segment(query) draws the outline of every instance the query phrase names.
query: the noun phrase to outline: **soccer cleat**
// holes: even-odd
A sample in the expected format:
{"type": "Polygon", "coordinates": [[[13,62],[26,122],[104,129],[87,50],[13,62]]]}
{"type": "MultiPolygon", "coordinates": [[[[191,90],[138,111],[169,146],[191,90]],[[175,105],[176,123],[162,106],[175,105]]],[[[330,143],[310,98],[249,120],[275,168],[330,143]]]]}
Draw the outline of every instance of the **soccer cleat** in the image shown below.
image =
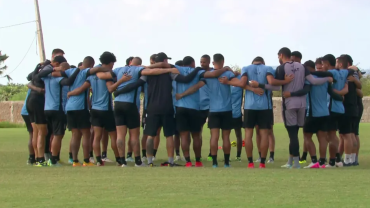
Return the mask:
{"type": "Polygon", "coordinates": [[[195,165],[195,167],[203,167],[203,166],[202,162],[196,162],[195,165]]]}
{"type": "Polygon", "coordinates": [[[45,161],[49,161],[47,160],[51,159],[51,153],[44,153],[45,161]]]}
{"type": "Polygon", "coordinates": [[[265,164],[260,163],[259,168],[262,169],[266,168],[265,164]]]}
{"type": "Polygon", "coordinates": [[[132,157],[128,157],[127,159],[126,157],[126,162],[134,162],[134,159],[132,157]]]}
{"type": "Polygon", "coordinates": [[[291,166],[291,169],[300,169],[301,168],[300,164],[293,164],[293,166],[291,166]]]}
{"type": "Polygon", "coordinates": [[[283,168],[288,168],[288,169],[292,168],[292,165],[291,165],[287,163],[288,164],[286,164],[280,167],[283,168]]]}
{"type": "Polygon", "coordinates": [[[77,162],[73,162],[73,167],[80,167],[81,165],[81,163],[77,162]]]}
{"type": "Polygon", "coordinates": [[[241,157],[236,157],[236,159],[235,160],[239,162],[241,162],[241,157]]]}
{"type": "Polygon", "coordinates": [[[268,158],[270,159],[266,162],[269,163],[273,164],[274,163],[274,159],[270,158],[268,158]]]}
{"type": "Polygon", "coordinates": [[[152,163],[150,163],[149,162],[148,167],[154,167],[156,166],[152,163]]]}
{"type": "Polygon", "coordinates": [[[102,161],[105,162],[109,163],[113,163],[113,161],[108,158],[102,158],[102,161]]]}
{"type": "Polygon", "coordinates": [[[255,163],[249,163],[248,166],[248,168],[253,169],[255,167],[254,164],[255,163]]]}
{"type": "Polygon", "coordinates": [[[228,164],[224,164],[224,168],[230,168],[230,165],[228,164]]]}
{"type": "Polygon", "coordinates": [[[140,165],[135,164],[135,167],[146,167],[148,166],[144,164],[146,163],[143,163],[140,165]]]}
{"type": "Polygon", "coordinates": [[[207,159],[207,161],[212,161],[213,160],[211,156],[208,156],[207,159]]]}
{"type": "Polygon", "coordinates": [[[300,160],[299,163],[302,164],[306,164],[307,163],[306,160],[300,160]]]}
{"type": "Polygon", "coordinates": [[[41,163],[39,162],[35,162],[37,163],[33,166],[38,167],[47,167],[48,165],[46,161],[41,163]]]}
{"type": "Polygon", "coordinates": [[[326,167],[326,165],[324,164],[320,166],[321,169],[325,169],[326,167]]]}
{"type": "Polygon", "coordinates": [[[254,162],[259,163],[261,162],[261,158],[259,158],[254,162]]]}
{"type": "Polygon", "coordinates": [[[339,168],[343,167],[343,165],[344,167],[343,162],[336,162],[335,166],[339,168]]]}
{"type": "Polygon", "coordinates": [[[186,162],[185,168],[186,167],[192,167],[193,166],[192,162],[186,162]]]}
{"type": "Polygon", "coordinates": [[[175,161],[182,161],[184,160],[180,157],[182,156],[176,156],[175,159],[175,161]]]}
{"type": "Polygon", "coordinates": [[[142,162],[143,162],[147,161],[147,157],[143,156],[142,158],[142,162]]]}
{"type": "Polygon", "coordinates": [[[123,165],[119,165],[122,167],[127,167],[127,164],[121,164],[123,165]]]}
{"type": "Polygon", "coordinates": [[[218,167],[218,164],[212,164],[214,165],[211,167],[216,168],[218,167]]]}
{"type": "Polygon", "coordinates": [[[352,165],[352,163],[346,163],[348,164],[344,163],[343,162],[343,167],[351,167],[352,165]]]}
{"type": "Polygon", "coordinates": [[[156,161],[154,160],[156,159],[154,155],[152,158],[152,161],[156,161]]]}
{"type": "Polygon", "coordinates": [[[27,165],[35,165],[36,161],[30,158],[27,160],[27,165]]]}
{"type": "Polygon", "coordinates": [[[86,163],[85,161],[83,164],[84,167],[95,166],[92,162],[86,163]]]}
{"type": "Polygon", "coordinates": [[[320,164],[318,162],[316,163],[312,163],[309,165],[303,168],[306,168],[304,169],[316,168],[320,168],[320,164]]]}
{"type": "Polygon", "coordinates": [[[71,158],[68,159],[68,164],[73,164],[73,159],[71,158]]]}
{"type": "Polygon", "coordinates": [[[89,159],[90,163],[95,163],[94,157],[90,157],[89,159]]]}
{"type": "Polygon", "coordinates": [[[237,146],[237,142],[236,141],[232,141],[231,144],[232,147],[236,147],[237,146]]]}
{"type": "Polygon", "coordinates": [[[97,162],[97,166],[104,166],[104,161],[100,162],[97,162]]]}
{"type": "Polygon", "coordinates": [[[336,168],[335,164],[334,166],[333,166],[329,164],[328,164],[324,166],[326,167],[324,168],[330,168],[328,169],[332,168],[336,168]]]}
{"type": "Polygon", "coordinates": [[[359,163],[357,162],[355,162],[351,164],[354,166],[359,166],[359,163]]]}

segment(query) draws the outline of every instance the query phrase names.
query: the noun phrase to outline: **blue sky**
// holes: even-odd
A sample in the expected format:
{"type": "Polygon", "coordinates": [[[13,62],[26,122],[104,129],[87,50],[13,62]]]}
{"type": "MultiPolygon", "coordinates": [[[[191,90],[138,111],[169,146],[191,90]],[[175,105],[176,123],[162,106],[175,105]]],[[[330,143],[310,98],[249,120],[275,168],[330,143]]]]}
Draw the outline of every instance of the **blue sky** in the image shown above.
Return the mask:
{"type": "MultiPolygon", "coordinates": [[[[361,62],[360,66],[370,68],[368,53],[370,47],[368,23],[370,19],[370,1],[362,0],[237,0],[65,0],[39,0],[44,36],[46,54],[49,59],[53,48],[61,48],[65,51],[68,62],[75,65],[88,55],[93,56],[97,63],[100,54],[105,51],[112,51],[117,57],[116,67],[123,66],[128,56],[141,56],[144,65],[148,64],[150,55],[157,52],[165,52],[176,61],[188,55],[192,56],[198,61],[203,54],[222,53],[225,57],[226,65],[248,66],[254,57],[259,56],[264,57],[267,65],[278,66],[277,51],[282,47],[288,47],[292,50],[298,50],[302,53],[304,61],[331,53],[337,56],[344,53],[350,54],[356,63],[361,62]]],[[[9,66],[6,74],[11,72],[21,61],[35,36],[36,25],[32,23],[16,27],[0,29],[0,50],[11,57],[5,63],[9,66]]],[[[0,0],[0,27],[35,20],[34,0],[0,0]]],[[[36,42],[20,66],[9,75],[18,83],[26,83],[26,76],[40,60],[36,52],[36,42]]],[[[6,80],[2,78],[0,83],[5,84],[6,80]]]]}

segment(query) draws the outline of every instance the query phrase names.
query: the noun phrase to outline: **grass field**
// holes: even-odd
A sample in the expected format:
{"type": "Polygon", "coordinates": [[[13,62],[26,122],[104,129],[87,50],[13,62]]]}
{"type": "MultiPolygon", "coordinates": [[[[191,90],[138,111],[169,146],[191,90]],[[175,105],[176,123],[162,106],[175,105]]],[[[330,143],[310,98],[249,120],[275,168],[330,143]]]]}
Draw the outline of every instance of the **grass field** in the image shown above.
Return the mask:
{"type": "MultiPolygon", "coordinates": [[[[75,167],[67,166],[56,168],[38,168],[26,165],[28,136],[25,128],[9,129],[0,129],[0,157],[2,161],[0,165],[0,207],[50,207],[54,208],[85,207],[192,207],[285,207],[369,207],[370,199],[370,183],[369,176],[370,148],[368,139],[370,135],[370,124],[361,124],[361,141],[360,166],[355,168],[306,170],[308,169],[290,170],[279,168],[287,161],[288,138],[285,129],[281,124],[275,126],[276,145],[275,164],[268,164],[266,169],[257,169],[251,170],[246,168],[246,157],[243,149],[242,162],[232,162],[230,169],[219,168],[213,169],[210,162],[205,162],[206,168],[187,168],[183,167],[169,168],[165,167],[151,168],[134,168],[132,163],[129,168],[122,168],[111,165],[103,167],[75,167]]],[[[70,132],[63,141],[61,160],[67,161],[70,132]]],[[[157,158],[166,160],[165,143],[162,139],[157,158]]],[[[202,155],[207,157],[209,146],[205,139],[202,155]]],[[[232,148],[232,159],[235,158],[236,148],[232,148]]],[[[209,131],[203,133],[203,138],[209,138],[209,131]]],[[[113,154],[110,150],[107,156],[113,159],[113,154]]],[[[223,153],[219,151],[219,160],[223,159],[223,153]]],[[[236,140],[233,131],[231,139],[236,140]]],[[[259,152],[255,151],[255,160],[259,152]]]]}

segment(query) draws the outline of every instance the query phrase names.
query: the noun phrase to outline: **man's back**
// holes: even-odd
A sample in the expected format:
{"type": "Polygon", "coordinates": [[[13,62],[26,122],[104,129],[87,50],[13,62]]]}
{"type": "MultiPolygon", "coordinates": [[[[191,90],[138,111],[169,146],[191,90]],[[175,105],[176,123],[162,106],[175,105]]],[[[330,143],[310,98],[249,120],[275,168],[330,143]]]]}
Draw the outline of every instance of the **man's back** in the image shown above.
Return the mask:
{"type": "MultiPolygon", "coordinates": [[[[337,82],[333,83],[333,89],[338,90],[336,91],[341,91],[344,87],[347,82],[348,72],[348,70],[341,70],[333,69],[331,70],[327,70],[333,75],[333,79],[337,80],[335,81],[337,82]]],[[[340,113],[343,114],[344,112],[344,107],[343,102],[331,99],[329,105],[331,111],[336,113],[340,113]]]]}
{"type": "MultiPolygon", "coordinates": [[[[130,84],[135,82],[140,78],[143,67],[133,66],[124,66],[126,67],[122,67],[114,69],[113,71],[116,75],[117,76],[117,80],[119,80],[125,75],[129,75],[132,77],[129,81],[125,82],[118,86],[117,90],[121,89],[130,84]]],[[[122,94],[121,94],[114,99],[116,100],[114,101],[135,103],[138,96],[139,96],[140,92],[138,89],[136,89],[128,93],[122,94]]]]}
{"type": "MultiPolygon", "coordinates": [[[[210,91],[210,112],[221,112],[230,111],[232,110],[231,101],[231,89],[230,85],[222,84],[221,84],[217,78],[206,78],[207,86],[209,87],[210,91]]],[[[236,76],[231,72],[229,71],[226,71],[219,77],[226,77],[230,79],[236,76]]]]}
{"type": "Polygon", "coordinates": [[[307,105],[308,113],[307,111],[307,116],[317,117],[328,116],[329,116],[329,110],[327,106],[327,101],[328,87],[329,83],[325,83],[321,85],[312,86],[311,90],[307,95],[308,100],[307,105]]]}
{"type": "Polygon", "coordinates": [[[63,111],[64,109],[62,104],[63,100],[62,86],[60,85],[60,81],[64,78],[60,77],[53,77],[50,75],[41,79],[45,82],[45,110],[50,110],[63,111]]]}
{"type": "Polygon", "coordinates": [[[102,110],[106,111],[108,110],[112,110],[112,100],[111,95],[108,90],[106,84],[106,82],[108,81],[99,79],[96,75],[93,75],[88,77],[86,81],[90,83],[93,93],[92,100],[92,109],[97,110],[102,110]]]}
{"type": "Polygon", "coordinates": [[[149,114],[165,115],[168,114],[174,114],[173,104],[172,97],[172,82],[173,80],[170,73],[166,74],[152,76],[148,76],[147,79],[148,88],[147,86],[148,95],[147,112],[149,114]]]}
{"type": "MultiPolygon", "coordinates": [[[[78,110],[88,109],[87,106],[87,101],[86,99],[88,95],[88,90],[85,91],[85,92],[75,96],[71,96],[68,100],[66,105],[66,109],[67,111],[78,110]]],[[[85,82],[87,77],[87,73],[89,69],[84,69],[86,70],[81,70],[77,76],[74,82],[70,87],[69,90],[72,91],[82,86],[84,82],[85,82]]],[[[65,71],[66,75],[69,77],[76,71],[74,70],[78,70],[77,68],[73,68],[65,71]]]]}

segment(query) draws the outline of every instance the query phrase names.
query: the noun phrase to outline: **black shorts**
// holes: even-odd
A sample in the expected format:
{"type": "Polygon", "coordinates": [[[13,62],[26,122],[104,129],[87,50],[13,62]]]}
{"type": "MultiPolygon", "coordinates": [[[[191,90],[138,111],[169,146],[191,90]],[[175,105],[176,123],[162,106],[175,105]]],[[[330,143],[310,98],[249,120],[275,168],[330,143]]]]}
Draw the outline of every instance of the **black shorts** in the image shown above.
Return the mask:
{"type": "Polygon", "coordinates": [[[271,129],[272,125],[271,116],[271,110],[254,110],[244,109],[244,118],[243,127],[246,128],[254,128],[257,124],[259,128],[260,129],[271,129]]]}
{"type": "Polygon", "coordinates": [[[232,123],[233,129],[241,129],[243,125],[243,122],[242,117],[237,117],[239,118],[234,118],[232,119],[232,123]]]}
{"type": "Polygon", "coordinates": [[[358,136],[359,134],[359,127],[361,120],[363,112],[363,108],[362,106],[360,107],[359,105],[359,116],[355,118],[357,118],[355,123],[354,126],[355,135],[358,136]]]}
{"type": "Polygon", "coordinates": [[[68,128],[69,130],[76,129],[89,129],[91,126],[90,118],[90,114],[88,110],[75,110],[73,111],[67,111],[67,120],[68,128]]]}
{"type": "Polygon", "coordinates": [[[175,119],[176,121],[176,130],[179,132],[188,132],[197,133],[201,131],[201,119],[200,114],[198,110],[180,107],[176,107],[176,115],[175,119]]]}
{"type": "Polygon", "coordinates": [[[201,119],[200,117],[201,127],[205,126],[204,125],[207,121],[208,116],[209,114],[209,110],[200,110],[199,112],[201,119]]]}
{"type": "Polygon", "coordinates": [[[163,115],[152,115],[148,114],[146,118],[144,129],[144,134],[150,136],[155,137],[157,134],[158,128],[163,127],[164,136],[166,137],[173,136],[175,132],[175,119],[173,114],[163,115]]]}
{"type": "Polygon", "coordinates": [[[341,120],[343,115],[343,114],[336,113],[334,112],[330,112],[330,115],[328,119],[327,128],[328,131],[336,131],[338,130],[338,126],[339,120],[341,120]]]}
{"type": "Polygon", "coordinates": [[[355,128],[357,121],[357,117],[345,115],[344,115],[338,120],[338,124],[339,134],[346,134],[355,133],[355,128]]]}
{"type": "Polygon", "coordinates": [[[142,126],[143,129],[145,126],[145,122],[146,124],[145,120],[146,122],[146,115],[147,117],[146,113],[146,109],[143,109],[142,118],[141,122],[142,126]]]}
{"type": "Polygon", "coordinates": [[[45,99],[43,95],[41,96],[30,95],[28,99],[27,100],[27,105],[26,107],[29,114],[29,118],[31,123],[40,124],[47,124],[47,123],[44,111],[44,107],[45,99]]]}
{"type": "Polygon", "coordinates": [[[120,102],[116,101],[115,104],[114,109],[114,113],[116,126],[127,126],[127,128],[132,129],[139,128],[140,126],[140,115],[136,105],[137,104],[125,102],[120,102]]]}
{"type": "Polygon", "coordinates": [[[316,133],[319,131],[327,132],[328,131],[328,127],[329,116],[325,116],[323,117],[306,117],[305,119],[305,123],[303,129],[304,132],[307,133],[316,133]]]}
{"type": "Polygon", "coordinates": [[[29,115],[22,115],[22,117],[26,125],[27,129],[28,132],[32,133],[33,131],[33,130],[30,120],[29,115]]]}
{"type": "Polygon", "coordinates": [[[274,114],[273,109],[268,110],[270,111],[271,124],[273,127],[274,123],[274,114]]]}
{"type": "Polygon", "coordinates": [[[94,127],[100,127],[105,129],[106,131],[111,132],[116,131],[116,128],[114,115],[113,111],[109,111],[97,110],[92,109],[90,112],[91,118],[91,125],[94,127]]]}
{"type": "Polygon", "coordinates": [[[58,136],[63,135],[65,134],[66,126],[66,117],[64,112],[62,111],[50,110],[46,110],[45,113],[46,119],[48,123],[50,123],[52,130],[53,134],[58,136]]]}
{"type": "Polygon", "coordinates": [[[208,118],[208,128],[211,129],[216,129],[229,130],[233,129],[233,125],[232,121],[233,121],[232,115],[232,111],[227,111],[225,112],[210,112],[208,118]]]}

